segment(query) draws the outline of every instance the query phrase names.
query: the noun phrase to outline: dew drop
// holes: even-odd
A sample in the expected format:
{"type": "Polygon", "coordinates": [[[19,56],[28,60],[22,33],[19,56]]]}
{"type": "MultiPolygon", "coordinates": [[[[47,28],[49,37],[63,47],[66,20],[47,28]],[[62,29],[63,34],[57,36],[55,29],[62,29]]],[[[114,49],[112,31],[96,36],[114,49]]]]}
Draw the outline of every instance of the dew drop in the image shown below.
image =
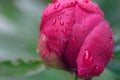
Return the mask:
{"type": "Polygon", "coordinates": [[[87,50],[86,49],[84,56],[83,57],[83,61],[87,64],[91,64],[93,60],[93,57],[92,57],[90,52],[87,50]]]}
{"type": "Polygon", "coordinates": [[[57,33],[59,31],[56,29],[55,28],[54,33],[57,33]]]}
{"type": "Polygon", "coordinates": [[[64,24],[64,22],[62,21],[60,21],[60,25],[63,26],[64,24]]]}
{"type": "Polygon", "coordinates": [[[89,0],[84,0],[85,3],[89,3],[89,0]]]}
{"type": "Polygon", "coordinates": [[[66,36],[67,34],[67,30],[66,29],[62,29],[62,31],[66,36]]]}
{"type": "Polygon", "coordinates": [[[114,55],[112,53],[111,59],[115,58],[114,57],[114,55]]]}
{"type": "Polygon", "coordinates": [[[65,14],[65,11],[63,11],[62,14],[65,14]]]}
{"type": "Polygon", "coordinates": [[[85,16],[85,13],[82,13],[82,16],[85,16]]]}
{"type": "Polygon", "coordinates": [[[101,52],[98,52],[98,55],[101,55],[101,52]]]}
{"type": "Polygon", "coordinates": [[[48,16],[47,15],[47,13],[44,13],[44,17],[48,16]]]}
{"type": "Polygon", "coordinates": [[[80,67],[79,70],[82,71],[83,69],[83,67],[80,67]]]}
{"type": "Polygon", "coordinates": [[[98,33],[97,36],[99,39],[101,37],[98,33]]]}
{"type": "Polygon", "coordinates": [[[57,41],[56,44],[57,48],[61,47],[60,46],[60,41],[57,41]]]}
{"type": "Polygon", "coordinates": [[[71,42],[73,45],[76,41],[74,37],[73,37],[71,41],[71,42]]]}
{"type": "Polygon", "coordinates": [[[86,21],[86,19],[83,19],[83,21],[86,21]]]}
{"type": "Polygon", "coordinates": [[[95,8],[95,12],[98,12],[99,8],[96,6],[97,7],[93,7],[95,8]]]}
{"type": "Polygon", "coordinates": [[[73,6],[75,5],[75,2],[71,1],[73,2],[70,2],[70,5],[73,6]]]}
{"type": "Polygon", "coordinates": [[[87,69],[86,67],[83,68],[85,72],[87,69]]]}
{"type": "Polygon", "coordinates": [[[50,52],[47,48],[44,52],[44,54],[42,54],[42,58],[45,58],[49,56],[50,52]]]}
{"type": "Polygon", "coordinates": [[[111,35],[115,35],[115,32],[111,29],[110,32],[113,34],[111,35]]]}
{"type": "Polygon", "coordinates": [[[113,37],[108,38],[110,39],[111,42],[113,39],[113,37]]]}
{"type": "Polygon", "coordinates": [[[56,3],[54,7],[55,10],[59,8],[60,4],[61,3],[56,3]]]}
{"type": "Polygon", "coordinates": [[[73,51],[73,48],[70,48],[71,51],[73,51]]]}
{"type": "Polygon", "coordinates": [[[61,16],[58,16],[58,20],[61,20],[61,16]]]}
{"type": "Polygon", "coordinates": [[[53,19],[52,21],[52,25],[55,25],[56,21],[56,19],[53,19]]]}
{"type": "Polygon", "coordinates": [[[74,69],[73,67],[73,71],[76,72],[77,70],[76,66],[74,69]]]}
{"type": "Polygon", "coordinates": [[[87,77],[90,75],[86,74],[84,75],[87,77]]]}
{"type": "Polygon", "coordinates": [[[69,13],[66,13],[66,16],[69,16],[69,13]]]}
{"type": "Polygon", "coordinates": [[[95,75],[98,76],[100,75],[100,67],[96,65],[94,69],[95,75]]]}
{"type": "Polygon", "coordinates": [[[57,0],[53,0],[54,3],[58,1],[57,0]]]}
{"type": "Polygon", "coordinates": [[[85,29],[83,28],[81,30],[84,34],[85,29]]]}

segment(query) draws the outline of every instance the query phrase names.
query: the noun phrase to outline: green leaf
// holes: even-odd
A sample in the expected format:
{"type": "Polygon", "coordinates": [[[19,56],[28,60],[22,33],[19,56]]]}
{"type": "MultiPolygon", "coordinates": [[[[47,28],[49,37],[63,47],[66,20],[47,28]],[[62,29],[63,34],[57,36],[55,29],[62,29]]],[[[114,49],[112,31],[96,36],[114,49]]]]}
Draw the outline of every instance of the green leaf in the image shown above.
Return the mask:
{"type": "Polygon", "coordinates": [[[13,76],[19,77],[22,76],[31,76],[39,73],[45,69],[43,66],[41,61],[37,60],[28,60],[30,61],[17,60],[17,62],[13,62],[9,61],[0,62],[0,75],[13,76]]]}
{"type": "Polygon", "coordinates": [[[0,0],[0,62],[8,60],[13,61],[19,59],[27,60],[32,59],[39,59],[39,55],[36,53],[37,43],[39,32],[39,25],[41,13],[45,4],[43,1],[25,0],[0,0]]]}
{"type": "Polygon", "coordinates": [[[120,76],[119,78],[120,72],[120,68],[119,70],[120,66],[120,39],[119,39],[115,41],[115,46],[114,53],[114,57],[112,61],[108,64],[108,69],[115,73],[117,76],[119,80],[120,76]]]}
{"type": "Polygon", "coordinates": [[[98,77],[96,77],[92,80],[117,80],[119,78],[115,75],[117,74],[115,74],[111,71],[107,69],[103,70],[105,71],[98,77]]]}
{"type": "Polygon", "coordinates": [[[119,10],[120,6],[119,3],[120,5],[120,0],[113,0],[115,1],[111,0],[107,1],[109,0],[92,0],[96,2],[101,6],[99,7],[103,10],[105,17],[106,20],[109,21],[110,24],[112,28],[115,33],[115,39],[119,39],[120,37],[120,30],[119,32],[120,28],[119,25],[120,27],[120,21],[119,23],[120,19],[120,14],[119,16],[120,12],[120,8],[119,10]]]}

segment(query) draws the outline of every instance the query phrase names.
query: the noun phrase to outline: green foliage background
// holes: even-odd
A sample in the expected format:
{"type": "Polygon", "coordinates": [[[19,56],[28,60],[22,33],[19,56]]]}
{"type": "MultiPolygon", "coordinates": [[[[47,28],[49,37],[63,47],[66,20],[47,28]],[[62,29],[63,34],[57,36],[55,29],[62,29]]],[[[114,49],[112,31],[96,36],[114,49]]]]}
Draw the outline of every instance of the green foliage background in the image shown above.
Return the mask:
{"type": "MultiPolygon", "coordinates": [[[[39,33],[39,27],[41,16],[40,16],[44,7],[52,0],[0,0],[0,80],[72,80],[74,79],[74,75],[72,75],[66,72],[60,70],[50,69],[45,69],[44,65],[43,64],[39,59],[39,55],[36,53],[37,41],[39,33]]],[[[109,63],[107,67],[100,77],[92,79],[95,80],[120,80],[120,0],[93,0],[95,1],[99,4],[101,8],[105,13],[105,18],[110,22],[111,26],[115,33],[115,47],[114,51],[115,56],[113,60],[109,63]]]]}

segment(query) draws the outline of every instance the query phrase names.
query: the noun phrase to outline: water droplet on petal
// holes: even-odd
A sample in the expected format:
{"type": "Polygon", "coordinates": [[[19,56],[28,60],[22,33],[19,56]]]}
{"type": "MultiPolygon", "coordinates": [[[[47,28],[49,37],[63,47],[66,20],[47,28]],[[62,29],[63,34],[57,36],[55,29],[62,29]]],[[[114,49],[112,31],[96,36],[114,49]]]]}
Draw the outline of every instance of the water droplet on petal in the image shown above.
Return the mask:
{"type": "Polygon", "coordinates": [[[84,34],[85,29],[83,28],[81,30],[84,34]]]}
{"type": "Polygon", "coordinates": [[[80,67],[79,69],[80,71],[83,70],[83,67],[80,67]]]}
{"type": "Polygon", "coordinates": [[[86,19],[83,19],[83,21],[86,21],[86,19]]]}
{"type": "Polygon", "coordinates": [[[90,75],[86,74],[84,75],[87,77],[90,75]]]}
{"type": "Polygon", "coordinates": [[[45,58],[49,56],[50,52],[47,48],[44,52],[44,54],[41,54],[43,59],[44,58],[45,58]]]}
{"type": "Polygon", "coordinates": [[[66,16],[69,16],[69,13],[66,13],[66,16]]]}
{"type": "Polygon", "coordinates": [[[87,64],[91,64],[93,60],[93,57],[92,57],[90,52],[87,50],[86,50],[83,57],[83,61],[87,64]]]}
{"type": "Polygon", "coordinates": [[[85,3],[89,3],[89,0],[84,0],[85,3]]]}
{"type": "Polygon", "coordinates": [[[115,35],[115,33],[111,28],[110,32],[111,30],[112,35],[115,35]]]}
{"type": "Polygon", "coordinates": [[[52,22],[53,25],[55,25],[56,21],[56,19],[53,19],[52,22]]]}
{"type": "Polygon", "coordinates": [[[56,29],[55,28],[54,33],[57,33],[59,31],[56,29]]]}
{"type": "Polygon", "coordinates": [[[85,16],[85,13],[82,13],[82,16],[85,16]]]}
{"type": "Polygon", "coordinates": [[[98,76],[99,76],[101,71],[99,66],[96,65],[94,69],[95,75],[98,76]]]}
{"type": "Polygon", "coordinates": [[[75,5],[75,2],[71,1],[73,2],[70,2],[70,5],[73,6],[75,5]]]}
{"type": "Polygon", "coordinates": [[[113,40],[113,37],[110,37],[110,41],[113,40]]]}
{"type": "Polygon", "coordinates": [[[73,68],[73,71],[76,72],[77,70],[77,68],[73,68]]]}
{"type": "Polygon", "coordinates": [[[61,16],[58,16],[58,20],[61,20],[61,16]]]}
{"type": "Polygon", "coordinates": [[[60,25],[63,26],[64,24],[64,22],[62,21],[60,21],[60,25]]]}
{"type": "Polygon", "coordinates": [[[58,1],[57,0],[53,0],[54,3],[58,1]]]}
{"type": "Polygon", "coordinates": [[[60,46],[60,41],[57,41],[56,44],[57,48],[61,47],[60,46]]]}
{"type": "Polygon", "coordinates": [[[107,24],[106,27],[109,27],[109,24],[107,24]]]}
{"type": "Polygon", "coordinates": [[[98,52],[98,55],[101,55],[101,52],[98,52]]]}
{"type": "Polygon", "coordinates": [[[71,42],[73,45],[76,41],[74,37],[73,37],[71,41],[71,42]]]}
{"type": "Polygon", "coordinates": [[[114,55],[112,53],[111,59],[115,58],[114,57],[114,55]]]}
{"type": "Polygon", "coordinates": [[[54,9],[58,9],[60,5],[60,3],[56,3],[54,7],[54,9]]]}
{"type": "Polygon", "coordinates": [[[67,34],[67,30],[66,29],[62,29],[62,31],[66,36],[67,34]]]}
{"type": "Polygon", "coordinates": [[[83,68],[85,72],[87,69],[86,67],[83,68]]]}

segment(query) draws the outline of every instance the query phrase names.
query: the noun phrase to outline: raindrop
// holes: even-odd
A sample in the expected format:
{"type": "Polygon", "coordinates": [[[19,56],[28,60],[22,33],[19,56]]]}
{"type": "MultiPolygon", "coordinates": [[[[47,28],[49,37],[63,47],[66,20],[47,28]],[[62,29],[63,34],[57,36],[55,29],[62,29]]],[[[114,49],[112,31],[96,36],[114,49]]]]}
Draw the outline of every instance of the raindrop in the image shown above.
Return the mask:
{"type": "Polygon", "coordinates": [[[66,16],[69,16],[69,13],[66,13],[66,16]]]}
{"type": "Polygon", "coordinates": [[[113,37],[108,38],[111,40],[109,41],[113,41],[113,37]]]}
{"type": "Polygon", "coordinates": [[[99,50],[98,55],[101,55],[101,52],[99,50]]]}
{"type": "Polygon", "coordinates": [[[93,60],[93,57],[92,57],[90,52],[87,50],[86,49],[84,56],[83,57],[83,61],[87,64],[91,64],[93,60]]]}
{"type": "Polygon", "coordinates": [[[81,30],[84,34],[85,29],[83,28],[81,30]]]}
{"type": "Polygon", "coordinates": [[[98,76],[100,75],[100,67],[96,65],[94,69],[94,71],[97,77],[98,76]]]}
{"type": "Polygon", "coordinates": [[[107,27],[109,27],[108,23],[106,26],[107,27]]]}
{"type": "Polygon", "coordinates": [[[58,1],[57,0],[53,0],[54,3],[58,1]]]}
{"type": "Polygon", "coordinates": [[[75,2],[71,1],[73,2],[70,2],[70,5],[73,6],[75,5],[75,2]]]}
{"type": "Polygon", "coordinates": [[[85,72],[87,69],[86,67],[83,68],[85,72]]]}
{"type": "Polygon", "coordinates": [[[71,41],[72,44],[76,42],[75,37],[73,37],[71,41]]]}
{"type": "Polygon", "coordinates": [[[111,35],[115,35],[115,32],[111,29],[110,32],[113,34],[111,35]]]}
{"type": "Polygon", "coordinates": [[[60,45],[60,41],[57,41],[56,44],[56,45],[59,49],[60,45]]]}
{"type": "Polygon", "coordinates": [[[90,75],[86,74],[84,75],[87,77],[90,75]]]}
{"type": "Polygon", "coordinates": [[[55,28],[54,33],[57,33],[59,31],[56,29],[55,28]]]}
{"type": "Polygon", "coordinates": [[[56,21],[56,19],[53,19],[52,22],[53,25],[55,25],[56,21]]]}
{"type": "Polygon", "coordinates": [[[60,5],[60,3],[56,3],[54,7],[54,9],[58,9],[60,5]]]}
{"type": "Polygon", "coordinates": [[[97,36],[99,39],[101,37],[98,33],[97,36]]]}
{"type": "Polygon", "coordinates": [[[99,8],[96,6],[97,7],[93,7],[95,8],[95,12],[98,12],[99,8]]]}
{"type": "Polygon", "coordinates": [[[65,14],[65,11],[63,11],[62,14],[65,14]]]}
{"type": "Polygon", "coordinates": [[[42,58],[45,58],[49,56],[50,52],[47,48],[42,55],[42,58]]]}
{"type": "Polygon", "coordinates": [[[61,20],[61,16],[58,16],[58,20],[61,20]]]}
{"type": "Polygon", "coordinates": [[[62,31],[66,36],[67,34],[67,30],[66,29],[62,29],[62,31]]]}
{"type": "Polygon", "coordinates": [[[83,19],[83,21],[86,21],[86,19],[83,19]]]}
{"type": "Polygon", "coordinates": [[[73,71],[76,72],[77,70],[77,68],[73,68],[73,71]]]}
{"type": "Polygon", "coordinates": [[[64,24],[64,22],[62,21],[60,21],[60,25],[63,26],[64,24]]]}
{"type": "Polygon", "coordinates": [[[89,3],[89,0],[84,0],[85,3],[89,3]]]}
{"type": "Polygon", "coordinates": [[[83,67],[80,67],[79,70],[82,71],[83,69],[83,67]]]}
{"type": "Polygon", "coordinates": [[[113,53],[111,56],[111,59],[115,58],[114,57],[113,53]]]}
{"type": "Polygon", "coordinates": [[[85,16],[85,13],[82,13],[82,16],[85,16]]]}

